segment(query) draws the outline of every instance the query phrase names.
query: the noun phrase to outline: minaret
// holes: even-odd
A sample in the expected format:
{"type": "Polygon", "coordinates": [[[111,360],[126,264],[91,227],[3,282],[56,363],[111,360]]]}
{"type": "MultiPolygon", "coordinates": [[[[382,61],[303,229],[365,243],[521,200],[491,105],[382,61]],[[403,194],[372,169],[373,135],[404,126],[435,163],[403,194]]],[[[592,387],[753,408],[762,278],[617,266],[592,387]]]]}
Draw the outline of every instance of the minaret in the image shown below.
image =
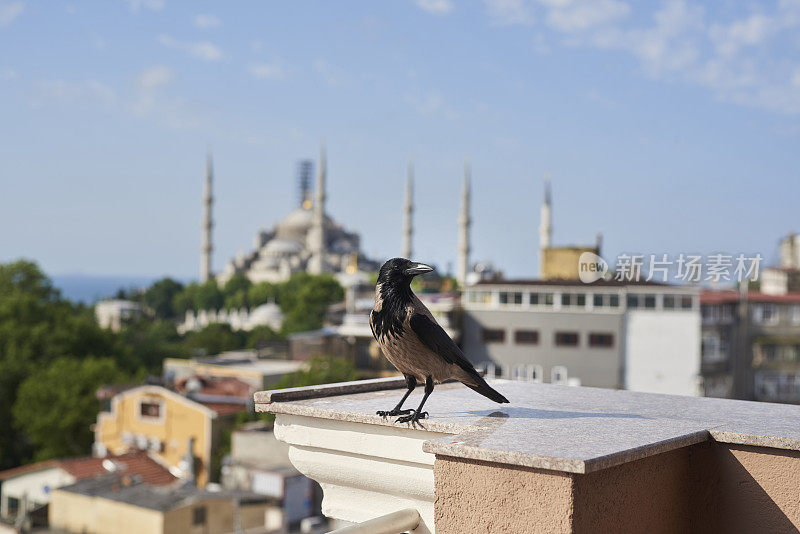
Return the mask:
{"type": "Polygon", "coordinates": [[[211,256],[213,251],[212,236],[213,221],[212,216],[212,206],[213,202],[212,189],[213,172],[211,151],[209,150],[207,154],[206,171],[203,200],[203,216],[202,223],[203,235],[201,249],[200,282],[203,283],[209,280],[212,276],[211,266],[212,262],[211,256]]]}
{"type": "Polygon", "coordinates": [[[458,259],[458,265],[457,280],[461,288],[465,287],[468,267],[470,249],[469,234],[469,230],[471,222],[470,215],[470,189],[471,171],[469,162],[467,160],[464,167],[464,172],[461,203],[461,212],[458,220],[459,230],[458,259]]]}
{"type": "Polygon", "coordinates": [[[540,215],[540,225],[539,229],[540,237],[539,266],[539,274],[540,278],[544,278],[544,263],[545,250],[551,246],[552,227],[551,224],[551,190],[549,173],[546,173],[544,184],[544,198],[540,215]]]}
{"type": "Polygon", "coordinates": [[[326,170],[326,158],[324,144],[321,149],[315,191],[313,222],[309,237],[309,244],[311,255],[309,263],[308,271],[313,274],[319,274],[325,271],[325,230],[324,226],[325,216],[325,206],[326,194],[325,190],[326,170]]]}
{"type": "Polygon", "coordinates": [[[403,245],[402,256],[411,260],[413,253],[412,247],[413,225],[412,219],[413,211],[413,184],[414,174],[413,165],[410,161],[408,165],[405,199],[404,210],[403,245]]]}

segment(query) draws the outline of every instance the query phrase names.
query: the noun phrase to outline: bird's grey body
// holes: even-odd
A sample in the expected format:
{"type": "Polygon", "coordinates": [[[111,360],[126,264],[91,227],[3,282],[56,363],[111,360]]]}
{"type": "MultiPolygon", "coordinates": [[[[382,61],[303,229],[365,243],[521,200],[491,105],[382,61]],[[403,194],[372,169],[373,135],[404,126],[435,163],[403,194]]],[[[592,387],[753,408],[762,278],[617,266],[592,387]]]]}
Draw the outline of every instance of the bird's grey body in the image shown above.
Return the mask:
{"type": "Polygon", "coordinates": [[[369,319],[373,334],[386,358],[405,376],[408,390],[397,405],[390,411],[379,411],[378,415],[405,415],[397,420],[412,423],[428,415],[421,411],[435,384],[451,379],[455,379],[484,396],[496,402],[503,403],[509,402],[504,396],[489,386],[466,358],[455,343],[436,321],[431,313],[410,288],[412,277],[434,270],[431,267],[402,258],[395,258],[386,262],[381,268],[376,286],[375,303],[369,319]],[[425,394],[417,410],[402,409],[402,404],[420,381],[425,383],[425,394]]]}
{"type": "MultiPolygon", "coordinates": [[[[450,379],[473,382],[465,371],[455,364],[448,362],[435,353],[422,342],[413,330],[410,324],[411,318],[415,313],[424,315],[434,323],[438,325],[434,317],[428,309],[416,295],[412,294],[410,303],[405,306],[405,318],[402,322],[402,336],[391,332],[376,333],[376,339],[388,361],[403,374],[414,376],[420,383],[424,383],[427,377],[431,376],[435,383],[441,383],[450,379]]],[[[383,298],[381,294],[381,284],[377,284],[376,290],[374,311],[379,312],[383,309],[383,298]]],[[[371,312],[370,317],[370,323],[374,333],[373,316],[371,312]]]]}

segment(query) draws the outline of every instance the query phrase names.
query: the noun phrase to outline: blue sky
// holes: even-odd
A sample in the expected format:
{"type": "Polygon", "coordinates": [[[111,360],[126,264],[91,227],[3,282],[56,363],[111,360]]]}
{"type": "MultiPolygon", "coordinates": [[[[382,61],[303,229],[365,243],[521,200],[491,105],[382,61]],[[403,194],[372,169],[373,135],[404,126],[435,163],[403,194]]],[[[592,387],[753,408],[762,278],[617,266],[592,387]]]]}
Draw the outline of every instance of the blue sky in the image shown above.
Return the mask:
{"type": "Polygon", "coordinates": [[[473,166],[473,260],[491,259],[510,276],[533,276],[537,271],[538,223],[544,173],[549,171],[553,181],[555,244],[593,242],[596,231],[603,231],[606,258],[621,253],[759,253],[774,261],[777,240],[790,230],[800,230],[800,2],[628,2],[620,0],[534,0],[346,2],[179,2],[172,0],[0,2],[0,262],[24,256],[36,260],[50,273],[196,276],[199,260],[201,193],[206,145],[212,146],[215,160],[215,268],[252,243],[254,232],[281,219],[296,203],[295,165],[298,158],[315,157],[323,139],[328,147],[330,213],[348,227],[361,231],[363,247],[371,256],[388,257],[400,253],[404,170],[410,157],[416,167],[416,257],[444,267],[455,259],[460,181],[465,156],[473,166]]]}

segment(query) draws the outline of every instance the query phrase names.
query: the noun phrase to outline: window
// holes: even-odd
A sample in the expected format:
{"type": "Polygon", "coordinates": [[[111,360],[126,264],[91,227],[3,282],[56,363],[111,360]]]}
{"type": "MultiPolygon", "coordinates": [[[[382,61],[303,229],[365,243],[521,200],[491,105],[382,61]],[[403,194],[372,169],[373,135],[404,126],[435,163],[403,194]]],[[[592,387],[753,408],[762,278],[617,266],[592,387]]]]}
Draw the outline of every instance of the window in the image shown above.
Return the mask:
{"type": "Polygon", "coordinates": [[[513,377],[516,380],[538,382],[542,382],[543,369],[541,365],[535,364],[519,364],[514,366],[513,377]]]}
{"type": "Polygon", "coordinates": [[[540,302],[538,293],[530,293],[529,296],[529,303],[532,305],[538,305],[540,302]]]}
{"type": "Polygon", "coordinates": [[[800,305],[795,304],[791,306],[790,316],[791,318],[791,322],[794,324],[800,324],[800,305]]]}
{"type": "Polygon", "coordinates": [[[553,293],[530,293],[530,305],[539,305],[552,306],[554,300],[553,293]]]}
{"type": "Polygon", "coordinates": [[[773,304],[761,304],[755,306],[753,312],[753,320],[758,323],[765,324],[776,324],[778,321],[777,307],[773,304]]]}
{"type": "Polygon", "coordinates": [[[675,295],[664,295],[663,300],[663,308],[666,309],[672,309],[676,308],[676,299],[675,295]]]}
{"type": "Polygon", "coordinates": [[[487,304],[491,303],[491,292],[487,291],[469,291],[468,294],[468,302],[473,303],[483,304],[487,304]]]}
{"type": "Polygon", "coordinates": [[[628,308],[638,308],[639,304],[639,302],[638,295],[630,294],[628,295],[627,296],[626,303],[628,308]]]}
{"type": "Polygon", "coordinates": [[[482,334],[484,344],[485,343],[503,343],[505,340],[505,330],[502,329],[484,328],[482,334]]]}
{"type": "Polygon", "coordinates": [[[601,294],[594,294],[593,297],[593,306],[596,307],[603,307],[604,305],[604,296],[601,294]]]}
{"type": "Polygon", "coordinates": [[[206,525],[206,506],[198,506],[193,509],[193,514],[192,525],[206,525]]]}
{"type": "Polygon", "coordinates": [[[701,357],[704,362],[712,363],[725,361],[728,357],[728,350],[727,339],[722,333],[716,332],[708,332],[703,334],[701,345],[701,357]]]}
{"type": "Polygon", "coordinates": [[[614,335],[611,333],[589,333],[589,347],[601,347],[608,348],[613,347],[614,341],[614,335]]]}
{"type": "Polygon", "coordinates": [[[615,294],[611,294],[613,295],[609,295],[609,303],[610,307],[619,307],[619,295],[615,294]]]}
{"type": "Polygon", "coordinates": [[[501,304],[514,304],[518,305],[522,304],[522,292],[499,292],[499,300],[501,304]]]}
{"type": "Polygon", "coordinates": [[[579,334],[576,332],[555,332],[555,342],[556,346],[578,346],[579,342],[579,334]]]}
{"type": "Polygon", "coordinates": [[[141,400],[139,404],[139,417],[142,419],[159,419],[162,417],[163,403],[158,400],[141,400]]]}
{"type": "Polygon", "coordinates": [[[692,309],[693,307],[692,297],[687,295],[683,295],[685,296],[681,296],[681,309],[692,309]]]}
{"type": "Polygon", "coordinates": [[[567,368],[563,366],[555,366],[551,368],[551,384],[567,384],[568,378],[567,368]]]}
{"type": "Polygon", "coordinates": [[[576,294],[564,293],[562,296],[562,306],[575,306],[580,307],[585,306],[586,301],[585,294],[580,293],[576,294]]]}
{"type": "Polygon", "coordinates": [[[644,296],[644,307],[650,309],[652,309],[656,307],[656,299],[655,295],[651,294],[647,294],[645,295],[644,296]]]}
{"type": "Polygon", "coordinates": [[[534,345],[538,344],[539,340],[539,332],[535,330],[516,330],[514,334],[515,344],[525,344],[534,345]]]}

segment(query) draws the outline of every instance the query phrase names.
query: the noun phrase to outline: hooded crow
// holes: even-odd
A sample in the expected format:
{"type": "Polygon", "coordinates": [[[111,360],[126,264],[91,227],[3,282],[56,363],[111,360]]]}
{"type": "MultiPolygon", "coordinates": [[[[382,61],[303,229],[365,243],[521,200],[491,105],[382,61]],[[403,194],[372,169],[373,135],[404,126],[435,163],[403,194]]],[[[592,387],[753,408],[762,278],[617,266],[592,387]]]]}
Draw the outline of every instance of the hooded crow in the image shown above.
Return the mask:
{"type": "Polygon", "coordinates": [[[410,285],[415,276],[433,271],[433,267],[401,258],[394,258],[384,263],[380,270],[376,286],[375,303],[370,315],[370,325],[374,336],[385,356],[405,377],[408,389],[393,410],[376,412],[382,416],[402,415],[396,422],[415,422],[429,415],[421,409],[434,388],[434,384],[453,378],[497,403],[509,403],[506,398],[488,385],[454,342],[441,327],[427,308],[411,290],[410,285]],[[424,382],[425,386],[423,398],[417,409],[402,409],[402,405],[416,386],[418,381],[424,382]]]}

